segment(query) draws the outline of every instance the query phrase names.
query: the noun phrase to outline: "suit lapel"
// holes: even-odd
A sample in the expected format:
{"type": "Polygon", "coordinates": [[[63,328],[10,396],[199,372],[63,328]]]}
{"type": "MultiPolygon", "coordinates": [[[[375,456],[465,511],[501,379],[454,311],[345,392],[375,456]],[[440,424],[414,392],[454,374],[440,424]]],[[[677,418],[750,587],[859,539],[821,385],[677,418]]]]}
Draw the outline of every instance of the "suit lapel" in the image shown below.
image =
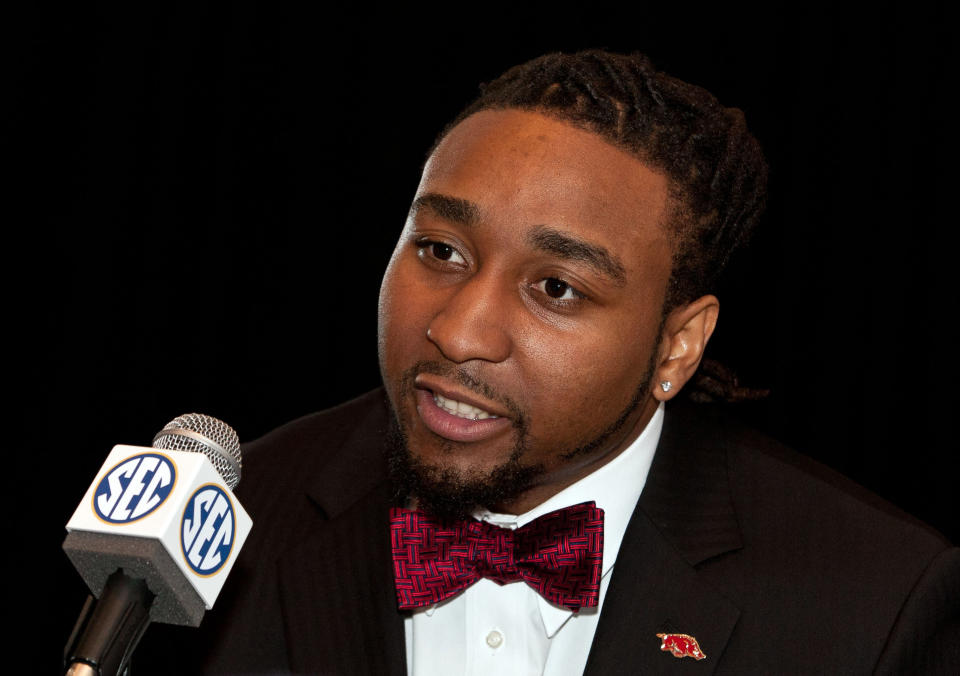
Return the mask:
{"type": "Polygon", "coordinates": [[[383,447],[387,418],[385,406],[374,408],[365,419],[358,421],[334,457],[333,464],[317,475],[308,493],[314,520],[304,531],[303,539],[283,553],[276,563],[290,666],[294,673],[405,675],[406,667],[403,619],[396,606],[389,536],[390,488],[386,477],[383,447]]]}
{"type": "Polygon", "coordinates": [[[699,578],[696,566],[706,560],[737,549],[742,545],[728,485],[726,454],[717,434],[704,433],[703,411],[669,410],[661,438],[644,490],[621,544],[585,673],[589,674],[646,673],[676,673],[682,661],[661,650],[657,633],[683,633],[696,637],[706,659],[683,658],[682,662],[693,663],[683,667],[704,674],[712,673],[737,622],[739,609],[699,578]]]}
{"type": "Polygon", "coordinates": [[[342,674],[405,674],[406,668],[403,620],[397,609],[392,577],[388,522],[389,491],[386,483],[382,483],[342,514],[319,526],[301,543],[277,561],[281,603],[285,620],[290,666],[295,673],[342,674]],[[331,557],[330,551],[337,551],[339,556],[331,557]]]}
{"type": "MultiPolygon", "coordinates": [[[[686,668],[704,675],[712,673],[740,614],[735,606],[700,581],[696,571],[664,539],[644,512],[638,509],[634,514],[614,568],[585,672],[596,676],[625,673],[676,674],[678,668],[686,668]],[[661,641],[657,633],[684,633],[696,637],[707,659],[688,665],[681,665],[678,659],[660,650],[661,641]]],[[[686,662],[694,662],[693,658],[682,658],[686,662]]]]}

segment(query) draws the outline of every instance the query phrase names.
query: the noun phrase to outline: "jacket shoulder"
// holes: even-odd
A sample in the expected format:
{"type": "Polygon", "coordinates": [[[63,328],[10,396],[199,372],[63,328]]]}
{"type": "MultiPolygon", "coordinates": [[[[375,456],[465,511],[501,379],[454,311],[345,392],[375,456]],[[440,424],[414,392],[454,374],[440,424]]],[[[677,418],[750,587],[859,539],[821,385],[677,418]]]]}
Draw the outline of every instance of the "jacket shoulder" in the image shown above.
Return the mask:
{"type": "Polygon", "coordinates": [[[384,443],[388,428],[389,410],[383,390],[377,389],[333,408],[296,419],[243,446],[243,475],[236,494],[254,522],[245,551],[278,551],[302,535],[316,520],[329,518],[348,506],[386,478],[384,443]]]}
{"type": "Polygon", "coordinates": [[[960,605],[960,553],[938,532],[837,472],[732,419],[708,410],[681,419],[687,427],[684,435],[689,443],[709,448],[725,475],[717,480],[726,483],[743,545],[736,551],[698,565],[699,570],[742,609],[741,621],[728,649],[760,671],[774,668],[776,655],[755,651],[750,642],[760,635],[775,645],[817,645],[794,656],[800,665],[857,665],[855,671],[890,671],[887,665],[904,664],[955,619],[960,605]]]}
{"type": "Polygon", "coordinates": [[[255,504],[261,501],[264,492],[275,493],[282,489],[303,489],[318,477],[324,477],[341,462],[343,445],[354,445],[368,457],[357,459],[362,461],[379,457],[389,418],[388,407],[383,389],[378,388],[340,405],[293,420],[242,446],[243,456],[243,476],[238,495],[255,504]]]}
{"type": "Polygon", "coordinates": [[[859,553],[868,556],[878,550],[906,550],[907,558],[929,559],[950,545],[936,530],[838,472],[757,431],[731,420],[725,420],[718,436],[726,452],[731,489],[737,512],[742,518],[745,537],[759,537],[758,528],[769,529],[772,524],[779,524],[779,529],[796,534],[802,533],[816,542],[835,540],[851,557],[859,553]],[[756,522],[757,528],[751,528],[751,521],[756,522]]]}
{"type": "Polygon", "coordinates": [[[303,453],[329,455],[337,444],[372,417],[380,418],[386,411],[386,400],[384,391],[382,387],[361,395],[351,400],[325,410],[306,415],[286,423],[251,442],[243,443],[244,462],[260,471],[267,465],[295,457],[303,453]]]}

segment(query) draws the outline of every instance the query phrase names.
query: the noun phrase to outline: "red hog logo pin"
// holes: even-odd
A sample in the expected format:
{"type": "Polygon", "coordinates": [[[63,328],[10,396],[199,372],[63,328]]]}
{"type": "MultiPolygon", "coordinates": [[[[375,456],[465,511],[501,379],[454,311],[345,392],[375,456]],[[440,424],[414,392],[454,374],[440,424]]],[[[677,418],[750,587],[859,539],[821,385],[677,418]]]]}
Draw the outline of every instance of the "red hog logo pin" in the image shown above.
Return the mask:
{"type": "Polygon", "coordinates": [[[661,650],[670,652],[675,658],[691,657],[697,660],[704,660],[706,656],[701,649],[695,637],[685,634],[678,634],[674,633],[666,634],[659,633],[655,635],[661,639],[661,650]]]}

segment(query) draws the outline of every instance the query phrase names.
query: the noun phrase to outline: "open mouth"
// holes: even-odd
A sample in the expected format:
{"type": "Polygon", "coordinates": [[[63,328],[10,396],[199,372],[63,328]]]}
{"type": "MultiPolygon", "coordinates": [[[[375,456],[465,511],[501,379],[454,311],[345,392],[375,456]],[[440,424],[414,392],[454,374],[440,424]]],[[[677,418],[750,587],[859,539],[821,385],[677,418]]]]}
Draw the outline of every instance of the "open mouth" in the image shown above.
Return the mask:
{"type": "Polygon", "coordinates": [[[485,440],[510,430],[513,425],[511,420],[496,402],[486,402],[485,398],[452,384],[440,377],[429,374],[421,374],[416,379],[414,392],[417,411],[421,420],[427,429],[440,437],[453,441],[472,442],[485,440]]]}
{"type": "Polygon", "coordinates": [[[499,417],[485,410],[462,401],[458,401],[454,399],[445,397],[437,392],[433,392],[434,401],[440,408],[454,416],[471,420],[482,420],[499,417]]]}

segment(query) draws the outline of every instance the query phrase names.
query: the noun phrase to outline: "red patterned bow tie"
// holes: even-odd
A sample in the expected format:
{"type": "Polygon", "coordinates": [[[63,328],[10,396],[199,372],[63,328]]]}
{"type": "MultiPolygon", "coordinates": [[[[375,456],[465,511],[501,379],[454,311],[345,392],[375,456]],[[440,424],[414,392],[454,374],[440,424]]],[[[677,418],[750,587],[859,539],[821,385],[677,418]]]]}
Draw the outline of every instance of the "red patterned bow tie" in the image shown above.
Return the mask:
{"type": "Polygon", "coordinates": [[[603,531],[603,510],[596,508],[593,501],[548,513],[514,531],[475,520],[446,523],[420,512],[396,508],[391,509],[391,539],[396,589],[399,608],[408,609],[432,605],[459,593],[484,576],[500,584],[523,580],[547,600],[576,612],[583,606],[597,606],[602,566],[603,531]]]}

